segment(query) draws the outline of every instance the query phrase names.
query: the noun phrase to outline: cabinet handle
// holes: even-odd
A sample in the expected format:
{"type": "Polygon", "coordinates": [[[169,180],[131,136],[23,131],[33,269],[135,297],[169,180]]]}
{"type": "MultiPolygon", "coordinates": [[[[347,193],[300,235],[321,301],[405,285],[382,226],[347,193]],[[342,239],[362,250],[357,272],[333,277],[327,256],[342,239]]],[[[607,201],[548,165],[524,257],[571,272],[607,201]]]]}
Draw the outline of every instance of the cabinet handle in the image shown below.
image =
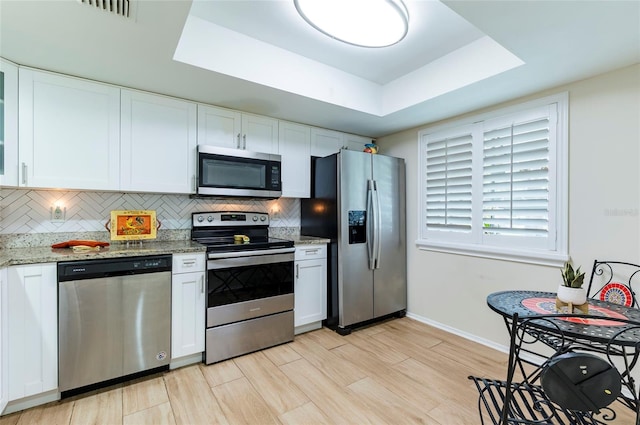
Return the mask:
{"type": "Polygon", "coordinates": [[[27,185],[27,165],[24,161],[22,164],[22,183],[23,185],[27,185]]]}
{"type": "Polygon", "coordinates": [[[300,278],[299,277],[299,264],[296,264],[296,279],[300,278]]]}
{"type": "Polygon", "coordinates": [[[318,253],[318,249],[308,249],[310,250],[305,250],[305,254],[307,255],[316,254],[318,253]]]}
{"type": "Polygon", "coordinates": [[[196,264],[196,260],[192,259],[187,259],[189,260],[183,260],[183,266],[188,267],[190,267],[196,264]]]}
{"type": "Polygon", "coordinates": [[[243,137],[243,149],[246,149],[246,134],[244,134],[243,137]]]}
{"type": "Polygon", "coordinates": [[[201,294],[204,294],[204,276],[201,276],[200,280],[201,286],[201,294]]]}
{"type": "Polygon", "coordinates": [[[240,133],[238,133],[237,136],[237,148],[239,149],[241,148],[240,137],[240,133]]]}

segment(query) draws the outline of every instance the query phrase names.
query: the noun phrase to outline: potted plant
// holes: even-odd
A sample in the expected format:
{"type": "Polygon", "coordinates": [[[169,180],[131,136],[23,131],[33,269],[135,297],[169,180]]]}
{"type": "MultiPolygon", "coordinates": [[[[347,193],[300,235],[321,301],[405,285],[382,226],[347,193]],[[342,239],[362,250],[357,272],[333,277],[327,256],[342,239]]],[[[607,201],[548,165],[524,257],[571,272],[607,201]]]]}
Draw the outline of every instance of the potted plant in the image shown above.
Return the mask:
{"type": "Polygon", "coordinates": [[[587,300],[587,296],[585,288],[582,287],[584,280],[585,273],[581,271],[579,266],[575,271],[570,260],[565,263],[561,272],[564,283],[558,286],[557,298],[562,304],[557,303],[558,306],[565,305],[569,305],[570,311],[575,307],[584,310],[581,306],[586,306],[587,300]]]}

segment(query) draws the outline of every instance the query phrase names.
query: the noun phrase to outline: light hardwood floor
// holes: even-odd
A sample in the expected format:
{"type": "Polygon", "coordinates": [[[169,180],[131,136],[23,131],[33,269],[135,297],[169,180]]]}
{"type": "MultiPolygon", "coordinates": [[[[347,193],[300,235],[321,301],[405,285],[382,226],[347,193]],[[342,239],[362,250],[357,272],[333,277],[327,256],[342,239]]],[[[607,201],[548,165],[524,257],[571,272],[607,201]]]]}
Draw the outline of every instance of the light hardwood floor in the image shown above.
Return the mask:
{"type": "Polygon", "coordinates": [[[212,424],[396,424],[467,425],[480,423],[477,408],[478,393],[467,375],[502,377],[506,370],[507,355],[407,318],[389,321],[356,331],[343,337],[325,328],[297,336],[293,342],[212,365],[193,365],[89,394],[37,407],[0,418],[0,425],[179,424],[199,425],[212,424]]]}

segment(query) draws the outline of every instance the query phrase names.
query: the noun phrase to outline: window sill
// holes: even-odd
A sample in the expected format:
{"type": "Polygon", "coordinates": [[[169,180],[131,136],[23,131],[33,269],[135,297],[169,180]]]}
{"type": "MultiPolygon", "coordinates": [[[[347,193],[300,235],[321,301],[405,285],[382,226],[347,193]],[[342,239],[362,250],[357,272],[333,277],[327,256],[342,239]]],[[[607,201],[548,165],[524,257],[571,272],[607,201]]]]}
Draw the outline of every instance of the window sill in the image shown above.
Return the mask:
{"type": "Polygon", "coordinates": [[[568,254],[545,251],[531,250],[527,250],[490,246],[478,246],[460,243],[451,243],[420,240],[416,240],[416,246],[421,250],[454,254],[484,258],[502,260],[531,264],[558,267],[562,267],[569,258],[568,254]]]}

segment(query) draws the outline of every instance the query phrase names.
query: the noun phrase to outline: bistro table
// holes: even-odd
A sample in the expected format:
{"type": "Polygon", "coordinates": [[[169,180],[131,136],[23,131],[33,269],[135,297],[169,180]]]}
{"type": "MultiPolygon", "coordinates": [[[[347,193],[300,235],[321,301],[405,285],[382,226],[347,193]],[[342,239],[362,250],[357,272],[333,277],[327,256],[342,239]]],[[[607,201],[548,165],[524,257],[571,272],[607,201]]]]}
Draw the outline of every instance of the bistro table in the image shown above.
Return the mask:
{"type": "Polygon", "coordinates": [[[589,314],[582,314],[568,315],[566,311],[559,311],[555,305],[556,294],[549,292],[515,290],[492,293],[487,298],[487,304],[494,311],[509,320],[516,312],[519,317],[534,317],[538,315],[553,315],[557,313],[560,317],[546,325],[540,321],[540,326],[551,332],[560,331],[563,335],[594,344],[608,344],[615,335],[619,334],[615,341],[618,345],[633,346],[640,344],[640,330],[631,330],[627,332],[620,332],[632,326],[614,319],[634,321],[640,324],[640,309],[629,307],[595,299],[589,299],[589,314]]]}
{"type": "MultiPolygon", "coordinates": [[[[559,310],[556,306],[556,294],[548,292],[513,290],[493,293],[487,296],[487,304],[495,312],[502,316],[509,331],[513,333],[514,318],[519,323],[526,322],[529,335],[533,335],[534,343],[541,342],[554,351],[552,355],[541,354],[540,350],[521,350],[542,357],[543,365],[537,365],[530,360],[519,358],[517,362],[526,382],[532,383],[539,379],[542,368],[550,359],[559,354],[571,351],[587,351],[603,355],[610,360],[617,357],[622,366],[620,372],[623,386],[629,391],[622,397],[621,402],[636,413],[636,424],[640,424],[640,404],[637,386],[632,371],[640,357],[640,309],[620,305],[596,299],[588,299],[589,309],[587,314],[570,312],[565,308],[559,310]],[[523,362],[538,366],[536,370],[528,375],[524,373],[523,362]]],[[[518,357],[523,354],[518,349],[518,357]]]]}

